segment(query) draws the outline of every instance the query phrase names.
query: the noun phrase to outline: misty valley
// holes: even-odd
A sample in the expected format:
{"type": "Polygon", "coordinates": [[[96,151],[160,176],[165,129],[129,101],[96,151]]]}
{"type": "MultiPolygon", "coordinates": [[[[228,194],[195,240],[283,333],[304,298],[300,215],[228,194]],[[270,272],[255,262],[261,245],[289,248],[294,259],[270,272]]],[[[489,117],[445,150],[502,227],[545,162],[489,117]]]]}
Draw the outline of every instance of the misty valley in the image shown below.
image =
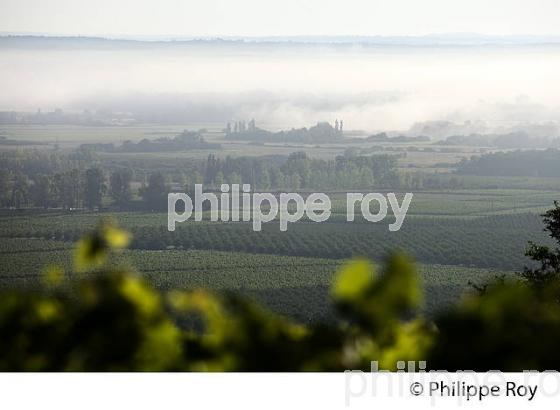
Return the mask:
{"type": "MultiPolygon", "coordinates": [[[[79,319],[101,300],[115,301],[115,320],[101,320],[104,324],[129,323],[122,318],[139,314],[135,324],[155,326],[143,340],[180,340],[186,358],[138,367],[172,370],[320,369],[363,368],[373,354],[407,348],[411,358],[429,350],[434,363],[458,369],[473,358],[452,353],[478,345],[469,341],[490,334],[489,355],[472,362],[478,370],[503,358],[504,368],[518,370],[518,362],[496,352],[511,328],[510,321],[527,319],[524,303],[546,323],[541,333],[523,333],[539,340],[560,322],[543,313],[557,296],[540,283],[558,274],[556,219],[560,197],[560,96],[554,91],[560,69],[560,47],[555,43],[503,43],[508,39],[462,39],[456,43],[427,38],[318,39],[201,39],[154,41],[72,37],[0,36],[0,286],[9,312],[26,312],[25,306],[37,307],[37,323],[57,316],[57,306],[67,306],[79,319]],[[57,302],[24,306],[19,291],[57,302]],[[309,363],[306,355],[320,345],[332,350],[309,363]],[[270,351],[286,354],[270,363],[256,358],[270,351]],[[486,332],[466,332],[476,318],[486,332]],[[198,309],[209,323],[186,313],[198,309]],[[488,313],[504,315],[487,323],[488,313]],[[533,285],[517,289],[519,282],[533,285]]],[[[37,360],[37,368],[58,369],[59,363],[37,360]]],[[[69,340],[66,330],[81,329],[61,325],[60,340],[69,340]]],[[[76,368],[91,366],[79,353],[76,368]]],[[[547,359],[543,352],[534,366],[541,368],[547,359]]],[[[515,357],[527,357],[527,342],[515,357]]],[[[171,355],[175,350],[158,347],[171,355]]]]}

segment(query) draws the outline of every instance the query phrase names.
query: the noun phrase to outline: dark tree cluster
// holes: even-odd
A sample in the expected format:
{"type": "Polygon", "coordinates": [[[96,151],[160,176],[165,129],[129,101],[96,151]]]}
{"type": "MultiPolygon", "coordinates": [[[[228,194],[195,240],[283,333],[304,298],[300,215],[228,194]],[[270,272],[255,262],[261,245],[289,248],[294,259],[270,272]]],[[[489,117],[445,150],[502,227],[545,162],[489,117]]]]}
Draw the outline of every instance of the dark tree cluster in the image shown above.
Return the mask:
{"type": "Polygon", "coordinates": [[[546,150],[518,151],[510,152],[501,152],[483,155],[479,157],[474,157],[469,160],[464,160],[458,165],[457,174],[485,176],[523,176],[546,177],[560,177],[560,149],[548,149],[546,150]]]}
{"type": "Polygon", "coordinates": [[[131,185],[133,174],[132,169],[115,167],[112,171],[106,172],[95,158],[80,151],[66,155],[33,151],[14,151],[0,156],[0,207],[23,208],[34,207],[45,208],[58,208],[70,210],[77,209],[100,209],[103,205],[103,199],[108,193],[117,206],[123,208],[127,206],[132,199],[131,185]]]}
{"type": "Polygon", "coordinates": [[[250,184],[256,189],[296,190],[301,189],[320,189],[324,190],[360,188],[365,189],[376,187],[394,187],[400,182],[396,169],[397,159],[389,155],[363,156],[338,156],[333,160],[311,159],[303,152],[294,152],[286,158],[227,157],[223,160],[211,154],[191,178],[190,184],[201,179],[206,184],[218,186],[223,183],[243,183],[250,184]]]}
{"type": "Polygon", "coordinates": [[[236,123],[234,128],[232,129],[230,124],[226,129],[226,138],[233,140],[238,140],[262,142],[291,143],[317,143],[340,142],[343,137],[342,129],[337,120],[335,128],[327,122],[320,122],[309,128],[291,129],[291,130],[275,132],[268,131],[255,126],[253,122],[249,122],[249,127],[246,127],[244,122],[236,123]]]}

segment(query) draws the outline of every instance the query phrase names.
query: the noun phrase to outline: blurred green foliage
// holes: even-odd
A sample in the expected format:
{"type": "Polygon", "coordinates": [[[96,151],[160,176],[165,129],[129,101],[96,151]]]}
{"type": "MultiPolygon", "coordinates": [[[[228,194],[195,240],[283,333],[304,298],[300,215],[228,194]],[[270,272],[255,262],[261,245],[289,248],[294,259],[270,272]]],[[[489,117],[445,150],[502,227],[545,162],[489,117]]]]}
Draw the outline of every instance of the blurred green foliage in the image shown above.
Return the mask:
{"type": "Polygon", "coordinates": [[[544,291],[540,291],[522,282],[499,283],[488,286],[482,295],[471,296],[462,301],[457,307],[443,314],[438,321],[438,335],[428,363],[432,369],[486,371],[492,369],[507,371],[540,370],[560,370],[560,351],[557,346],[560,341],[560,305],[557,298],[560,283],[557,281],[544,291]]]}
{"type": "MultiPolygon", "coordinates": [[[[527,281],[535,287],[541,288],[545,288],[551,283],[558,281],[560,274],[560,248],[552,249],[548,246],[538,245],[530,241],[530,246],[525,255],[537,262],[540,266],[536,269],[526,268],[522,275],[527,281]]],[[[554,201],[554,207],[546,212],[543,216],[545,227],[544,231],[548,232],[550,237],[556,241],[557,245],[560,245],[560,202],[554,201]]]]}
{"type": "MultiPolygon", "coordinates": [[[[368,260],[353,260],[341,269],[332,286],[331,293],[339,318],[336,322],[320,323],[305,326],[268,311],[252,301],[232,294],[216,295],[202,290],[162,294],[129,269],[113,265],[111,255],[129,244],[131,236],[107,220],[97,230],[81,239],[76,249],[74,273],[66,273],[56,266],[46,268],[44,279],[48,292],[27,289],[0,293],[0,370],[11,371],[332,371],[350,369],[370,370],[371,361],[377,361],[380,369],[396,370],[397,362],[427,360],[430,369],[488,370],[495,369],[510,371],[560,369],[560,352],[557,345],[560,340],[560,281],[547,261],[559,251],[547,249],[546,286],[525,274],[520,280],[501,280],[484,287],[478,294],[469,295],[430,324],[416,311],[422,298],[414,266],[403,253],[393,253],[380,273],[368,260]]],[[[545,214],[546,229],[558,240],[559,206],[545,214]]]]}
{"type": "Polygon", "coordinates": [[[494,282],[478,288],[480,294],[466,298],[453,309],[443,314],[438,321],[438,332],[430,360],[431,367],[452,370],[464,369],[477,370],[495,369],[509,371],[536,370],[556,370],[560,369],[560,300],[560,204],[555,200],[554,207],[543,215],[545,230],[557,244],[555,248],[540,245],[530,242],[526,255],[539,265],[535,268],[527,268],[520,274],[521,280],[508,280],[504,277],[498,277],[494,282]]]}

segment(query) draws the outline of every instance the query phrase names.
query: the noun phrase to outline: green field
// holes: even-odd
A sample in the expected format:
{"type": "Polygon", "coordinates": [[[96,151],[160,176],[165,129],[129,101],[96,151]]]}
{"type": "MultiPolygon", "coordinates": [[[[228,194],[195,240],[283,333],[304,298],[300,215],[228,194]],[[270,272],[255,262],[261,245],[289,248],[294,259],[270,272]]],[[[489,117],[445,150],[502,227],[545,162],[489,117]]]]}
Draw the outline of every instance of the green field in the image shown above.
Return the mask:
{"type": "MultiPolygon", "coordinates": [[[[115,256],[115,263],[137,267],[139,273],[162,290],[203,288],[218,291],[235,291],[254,297],[274,310],[291,316],[303,321],[323,320],[331,317],[329,289],[333,276],[344,261],[340,260],[273,255],[191,250],[184,251],[172,250],[153,251],[143,250],[129,250],[115,256]]],[[[72,272],[72,244],[58,241],[31,239],[0,239],[0,246],[3,263],[0,267],[0,286],[5,287],[42,285],[42,273],[47,266],[57,265],[64,267],[67,272],[72,272]]],[[[419,276],[425,290],[424,311],[430,314],[453,303],[465,292],[470,290],[468,282],[482,283],[503,272],[493,270],[452,266],[419,264],[419,276]]]]}
{"type": "MultiPolygon", "coordinates": [[[[409,143],[383,143],[373,142],[361,143],[351,142],[316,144],[278,143],[253,144],[246,141],[238,141],[226,140],[222,131],[226,124],[218,123],[191,123],[175,125],[154,125],[146,124],[110,126],[56,125],[52,124],[42,125],[20,124],[15,125],[4,124],[0,126],[0,130],[7,139],[33,141],[49,144],[52,148],[56,145],[63,149],[73,149],[84,143],[121,143],[127,140],[138,141],[145,138],[149,139],[175,135],[185,130],[206,130],[202,133],[208,141],[221,143],[224,148],[216,154],[221,157],[228,155],[241,156],[288,155],[295,151],[303,151],[313,158],[329,158],[343,154],[348,147],[354,148],[365,155],[376,153],[408,153],[400,160],[400,165],[405,169],[411,166],[430,170],[439,163],[456,163],[462,158],[474,154],[477,150],[470,147],[461,147],[449,152],[449,147],[437,147],[429,152],[419,152],[409,143]]],[[[139,154],[105,154],[107,160],[149,159],[158,160],[201,158],[209,154],[205,149],[179,152],[139,154]]],[[[420,144],[421,149],[430,144],[420,144]]]]}
{"type": "MultiPolygon", "coordinates": [[[[124,167],[134,170],[131,200],[127,212],[116,212],[117,207],[106,191],[103,195],[100,212],[63,211],[61,207],[49,210],[27,207],[17,210],[5,208],[0,210],[0,286],[41,285],[41,273],[45,266],[57,264],[71,271],[71,245],[96,227],[102,218],[111,218],[134,235],[129,249],[118,257],[118,262],[132,266],[161,289],[205,287],[212,290],[241,292],[256,298],[275,310],[305,321],[330,318],[329,286],[337,269],[350,258],[364,256],[379,263],[393,250],[402,249],[417,261],[425,292],[424,310],[430,313],[449,305],[470,289],[468,282],[484,283],[501,273],[520,272],[530,262],[524,255],[528,241],[550,245],[550,239],[543,231],[541,214],[560,198],[560,178],[479,176],[453,174],[455,164],[462,159],[486,150],[482,147],[451,147],[430,143],[357,143],[293,144],[251,143],[224,139],[220,124],[191,124],[174,126],[79,127],[75,126],[3,126],[0,130],[6,138],[49,143],[41,148],[54,155],[71,154],[81,143],[135,141],[175,135],[185,129],[207,128],[203,133],[207,141],[221,144],[221,149],[212,150],[216,157],[267,156],[264,162],[302,150],[311,158],[331,159],[351,148],[361,155],[396,154],[400,182],[397,195],[413,191],[414,197],[401,230],[389,233],[388,224],[394,221],[392,214],[380,223],[366,222],[358,211],[354,222],[346,222],[346,192],[328,190],[332,213],[328,221],[318,224],[304,218],[281,233],[277,221],[264,224],[261,232],[254,232],[251,223],[210,222],[206,212],[203,223],[190,221],[178,224],[175,232],[167,231],[167,213],[143,212],[140,189],[149,174],[161,171],[170,190],[179,192],[184,189],[186,176],[207,157],[210,150],[187,150],[175,152],[115,153],[97,152],[83,164],[77,162],[67,168],[97,166],[103,169],[107,182],[112,171],[124,167]]],[[[27,168],[34,169],[35,163],[28,163],[27,168]]],[[[377,193],[387,191],[372,187],[377,193]]]]}
{"type": "Polygon", "coordinates": [[[94,228],[102,217],[111,217],[135,236],[130,248],[141,250],[208,250],[325,258],[330,259],[345,259],[355,256],[366,256],[378,261],[395,249],[404,249],[422,263],[521,271],[527,262],[524,253],[528,240],[548,244],[548,238],[542,230],[541,217],[535,213],[517,213],[472,217],[453,217],[409,215],[399,232],[389,232],[387,222],[371,223],[361,220],[350,223],[345,221],[343,215],[333,215],[329,221],[322,223],[302,222],[289,225],[287,232],[280,232],[277,222],[265,223],[261,232],[254,232],[251,223],[194,222],[190,221],[178,224],[175,232],[167,231],[167,214],[130,213],[55,213],[0,217],[0,237],[57,239],[63,241],[76,241],[85,233],[94,228]]]}

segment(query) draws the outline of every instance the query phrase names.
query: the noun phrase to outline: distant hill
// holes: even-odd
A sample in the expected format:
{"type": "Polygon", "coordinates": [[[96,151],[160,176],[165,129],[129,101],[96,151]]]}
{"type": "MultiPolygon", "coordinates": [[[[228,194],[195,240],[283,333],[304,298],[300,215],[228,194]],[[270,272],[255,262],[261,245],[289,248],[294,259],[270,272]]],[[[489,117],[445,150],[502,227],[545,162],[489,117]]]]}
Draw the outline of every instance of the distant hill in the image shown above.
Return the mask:
{"type": "Polygon", "coordinates": [[[215,37],[122,37],[114,38],[75,36],[63,36],[32,34],[16,34],[4,33],[0,38],[0,47],[32,47],[36,46],[45,47],[78,46],[127,47],[179,46],[200,44],[211,45],[289,45],[294,46],[303,45],[310,46],[315,45],[352,46],[356,45],[378,47],[396,46],[401,47],[442,47],[509,46],[560,45],[560,36],[493,36],[470,33],[455,33],[420,36],[284,36],[250,37],[229,36],[215,37]]]}

